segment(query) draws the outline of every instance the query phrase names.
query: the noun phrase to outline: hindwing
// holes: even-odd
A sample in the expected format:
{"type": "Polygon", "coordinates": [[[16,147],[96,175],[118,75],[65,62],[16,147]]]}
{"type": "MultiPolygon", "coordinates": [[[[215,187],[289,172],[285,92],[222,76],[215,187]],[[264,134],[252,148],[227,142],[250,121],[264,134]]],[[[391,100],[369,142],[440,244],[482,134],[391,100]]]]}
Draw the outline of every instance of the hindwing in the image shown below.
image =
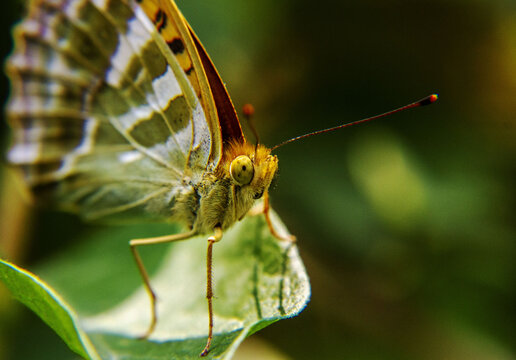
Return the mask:
{"type": "Polygon", "coordinates": [[[99,218],[122,214],[174,220],[173,205],[177,197],[202,177],[203,172],[214,170],[221,158],[222,140],[215,103],[195,45],[183,17],[172,2],[144,0],[32,0],[29,5],[29,14],[15,29],[15,48],[6,65],[12,88],[7,110],[9,122],[13,130],[13,144],[8,155],[9,161],[23,169],[26,180],[40,195],[49,193],[62,205],[77,211],[87,218],[99,218]]]}

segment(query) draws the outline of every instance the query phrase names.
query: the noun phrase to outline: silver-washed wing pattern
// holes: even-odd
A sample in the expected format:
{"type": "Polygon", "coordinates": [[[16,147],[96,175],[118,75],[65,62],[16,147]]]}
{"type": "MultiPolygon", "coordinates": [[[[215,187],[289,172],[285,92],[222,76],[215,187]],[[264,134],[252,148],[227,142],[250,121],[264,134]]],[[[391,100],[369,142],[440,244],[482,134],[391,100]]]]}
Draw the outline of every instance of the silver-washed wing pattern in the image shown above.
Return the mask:
{"type": "Polygon", "coordinates": [[[50,193],[62,207],[79,212],[89,220],[122,216],[165,220],[174,218],[174,202],[189,182],[197,182],[206,169],[214,169],[220,159],[220,135],[212,113],[206,112],[197,78],[205,74],[196,74],[182,42],[165,23],[166,18],[153,1],[114,0],[32,0],[28,16],[14,29],[15,48],[6,65],[12,85],[12,94],[8,104],[8,118],[13,131],[13,144],[8,156],[9,161],[22,168],[27,181],[41,198],[50,193]],[[159,33],[164,30],[168,31],[168,38],[159,33]],[[148,14],[153,12],[156,18],[151,19],[148,14]]]}

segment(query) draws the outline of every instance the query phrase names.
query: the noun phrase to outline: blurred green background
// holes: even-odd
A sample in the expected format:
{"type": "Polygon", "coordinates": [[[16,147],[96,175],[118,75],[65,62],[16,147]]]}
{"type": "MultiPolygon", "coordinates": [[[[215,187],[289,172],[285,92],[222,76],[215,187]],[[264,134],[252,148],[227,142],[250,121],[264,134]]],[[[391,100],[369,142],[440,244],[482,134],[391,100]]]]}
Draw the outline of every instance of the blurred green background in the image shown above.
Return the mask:
{"type": "MultiPolygon", "coordinates": [[[[516,3],[512,0],[367,0],[363,1],[297,0],[183,0],[177,2],[216,64],[238,109],[248,101],[256,107],[255,121],[263,143],[271,146],[296,135],[377,114],[438,91],[439,103],[359,126],[279,148],[280,174],[271,195],[272,205],[295,235],[312,283],[312,302],[299,317],[272,325],[251,338],[235,359],[516,359],[516,3]]],[[[35,266],[70,246],[70,234],[89,228],[72,216],[25,209],[18,196],[19,185],[3,170],[0,253],[24,266],[35,266]]],[[[61,341],[30,312],[13,302],[0,288],[0,359],[28,359],[27,338],[35,349],[46,344],[50,358],[73,358],[61,341]]],[[[20,15],[22,6],[12,0],[2,5],[0,49],[4,58],[12,48],[9,29],[20,15]]],[[[2,100],[8,92],[7,80],[2,76],[2,100]]]]}

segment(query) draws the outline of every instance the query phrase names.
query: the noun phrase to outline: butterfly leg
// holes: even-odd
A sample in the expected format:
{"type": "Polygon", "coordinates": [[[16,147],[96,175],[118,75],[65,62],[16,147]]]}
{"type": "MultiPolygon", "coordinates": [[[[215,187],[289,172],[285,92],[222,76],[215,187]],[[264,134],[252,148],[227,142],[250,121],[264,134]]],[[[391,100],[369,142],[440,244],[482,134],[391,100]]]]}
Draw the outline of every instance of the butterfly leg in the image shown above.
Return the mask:
{"type": "Polygon", "coordinates": [[[197,234],[194,230],[186,233],[151,238],[139,239],[134,239],[130,241],[130,247],[138,268],[143,280],[145,289],[149,296],[151,305],[151,322],[146,332],[140,338],[147,338],[153,331],[157,322],[156,299],[156,295],[150,284],[150,279],[142,260],[137,250],[138,246],[164,243],[189,239],[197,234]]]}
{"type": "Polygon", "coordinates": [[[216,227],[214,235],[208,238],[207,259],[207,286],[206,297],[208,302],[209,318],[209,330],[207,342],[205,347],[199,356],[203,357],[207,355],[209,351],[213,337],[213,300],[212,268],[213,252],[213,244],[221,240],[223,233],[221,227],[216,227]]]}
{"type": "Polygon", "coordinates": [[[294,242],[296,241],[296,237],[293,235],[281,236],[283,235],[278,234],[273,225],[270,216],[270,212],[269,196],[268,191],[265,191],[264,195],[263,208],[263,213],[265,217],[268,227],[272,235],[278,239],[283,241],[294,242]]]}

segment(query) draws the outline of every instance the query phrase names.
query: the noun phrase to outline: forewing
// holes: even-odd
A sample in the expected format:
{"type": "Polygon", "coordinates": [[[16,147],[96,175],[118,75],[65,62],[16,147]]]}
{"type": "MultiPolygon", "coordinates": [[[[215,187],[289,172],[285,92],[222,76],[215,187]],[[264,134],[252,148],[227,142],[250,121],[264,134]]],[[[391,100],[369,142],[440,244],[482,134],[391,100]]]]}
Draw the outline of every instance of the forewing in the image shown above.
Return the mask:
{"type": "Polygon", "coordinates": [[[191,28],[189,29],[205,71],[207,79],[210,85],[211,91],[217,112],[219,125],[223,144],[229,144],[237,142],[240,143],[246,142],[236,113],[232,102],[225,86],[219,74],[200,41],[191,28]]]}
{"type": "Polygon", "coordinates": [[[218,164],[221,158],[222,150],[222,140],[217,111],[211,88],[205,72],[204,65],[199,56],[197,48],[194,42],[187,22],[175,4],[173,0],[137,0],[142,9],[153,23],[157,31],[161,36],[167,45],[192,86],[194,91],[202,106],[206,115],[206,119],[211,137],[211,151],[209,159],[210,167],[215,168],[218,164]]]}
{"type": "Polygon", "coordinates": [[[225,86],[215,67],[201,43],[173,1],[169,0],[141,0],[140,4],[172,51],[188,78],[200,100],[206,112],[208,121],[212,136],[212,152],[210,161],[214,166],[218,165],[225,144],[245,141],[243,133],[233,105],[225,86]]]}
{"type": "Polygon", "coordinates": [[[23,169],[27,181],[40,195],[50,193],[60,204],[78,211],[88,218],[98,218],[125,213],[139,216],[143,214],[152,218],[173,218],[171,207],[182,181],[200,176],[213,161],[211,125],[202,106],[197,89],[181,64],[181,60],[158,31],[144,8],[132,0],[35,0],[30,3],[28,16],[15,28],[15,49],[7,63],[8,74],[11,79],[11,95],[7,110],[9,121],[13,129],[13,144],[8,156],[9,160],[23,169]]]}

